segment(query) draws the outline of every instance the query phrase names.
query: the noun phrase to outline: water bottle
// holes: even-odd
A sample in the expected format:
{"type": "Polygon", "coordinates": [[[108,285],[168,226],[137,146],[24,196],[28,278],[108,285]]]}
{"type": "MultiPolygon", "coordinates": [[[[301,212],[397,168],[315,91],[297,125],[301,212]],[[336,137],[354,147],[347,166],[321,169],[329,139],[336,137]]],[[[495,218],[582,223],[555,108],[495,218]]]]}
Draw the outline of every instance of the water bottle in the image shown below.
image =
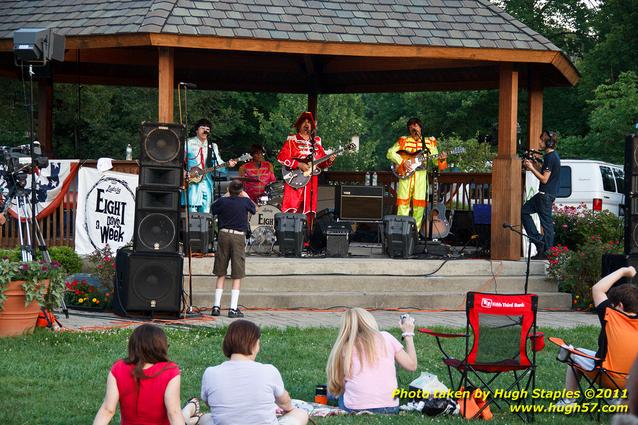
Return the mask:
{"type": "Polygon", "coordinates": [[[126,160],[132,160],[132,149],[131,144],[128,144],[126,148],[126,160]]]}
{"type": "Polygon", "coordinates": [[[368,172],[366,172],[365,175],[364,185],[367,186],[371,185],[370,184],[370,173],[368,172]]]}
{"type": "Polygon", "coordinates": [[[376,170],[372,175],[372,186],[377,186],[377,175],[376,170]]]}

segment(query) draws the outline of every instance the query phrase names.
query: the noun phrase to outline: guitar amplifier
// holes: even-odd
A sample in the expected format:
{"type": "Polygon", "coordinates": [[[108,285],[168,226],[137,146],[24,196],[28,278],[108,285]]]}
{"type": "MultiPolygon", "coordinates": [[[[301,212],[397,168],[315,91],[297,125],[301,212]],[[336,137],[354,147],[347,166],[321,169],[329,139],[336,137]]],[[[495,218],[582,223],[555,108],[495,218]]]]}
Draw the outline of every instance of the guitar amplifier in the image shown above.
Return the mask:
{"type": "Polygon", "coordinates": [[[382,221],[384,215],[383,204],[384,186],[379,186],[340,185],[336,191],[335,208],[335,214],[340,220],[357,221],[361,222],[370,221],[382,221]]]}

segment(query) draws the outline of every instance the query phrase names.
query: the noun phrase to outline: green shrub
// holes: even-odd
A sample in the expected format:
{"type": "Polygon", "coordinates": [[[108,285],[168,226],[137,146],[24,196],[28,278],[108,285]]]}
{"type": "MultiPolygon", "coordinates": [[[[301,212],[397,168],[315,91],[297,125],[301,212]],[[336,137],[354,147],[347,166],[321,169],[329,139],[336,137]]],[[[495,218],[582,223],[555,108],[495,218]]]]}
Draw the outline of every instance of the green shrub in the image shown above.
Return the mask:
{"type": "Polygon", "coordinates": [[[580,251],[584,245],[590,242],[593,235],[599,237],[603,243],[622,241],[623,237],[623,220],[607,210],[603,211],[595,211],[588,209],[583,203],[577,207],[565,206],[554,206],[553,213],[553,217],[555,232],[555,237],[554,244],[568,247],[572,251],[580,251]]]}
{"type": "Polygon", "coordinates": [[[571,251],[567,247],[558,245],[550,249],[548,256],[549,264],[548,275],[558,282],[559,291],[573,294],[573,307],[580,310],[589,310],[593,308],[593,303],[591,293],[591,287],[601,278],[602,256],[609,253],[622,253],[622,247],[619,241],[605,241],[599,236],[595,235],[581,245],[579,251],[571,251]]]}
{"type": "Polygon", "coordinates": [[[66,272],[68,274],[74,274],[78,273],[82,271],[83,262],[81,257],[76,253],[72,247],[64,246],[56,246],[48,248],[52,259],[59,262],[66,272]]]}
{"type": "MultiPolygon", "coordinates": [[[[68,274],[73,274],[81,272],[83,264],[82,258],[76,253],[72,247],[62,246],[56,246],[52,247],[49,247],[48,250],[52,260],[59,262],[63,270],[68,274]]],[[[0,249],[0,259],[5,258],[9,259],[11,261],[21,261],[21,251],[19,247],[11,249],[0,249]]],[[[41,253],[38,249],[36,260],[41,259],[41,253]]]]}

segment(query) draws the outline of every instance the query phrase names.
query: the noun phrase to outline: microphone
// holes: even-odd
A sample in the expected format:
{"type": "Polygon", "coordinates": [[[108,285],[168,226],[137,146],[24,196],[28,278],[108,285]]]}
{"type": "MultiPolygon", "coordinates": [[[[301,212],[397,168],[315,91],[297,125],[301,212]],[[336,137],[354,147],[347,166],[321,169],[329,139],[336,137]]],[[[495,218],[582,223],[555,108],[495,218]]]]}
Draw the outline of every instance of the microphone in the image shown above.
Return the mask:
{"type": "Polygon", "coordinates": [[[179,85],[190,89],[196,89],[197,87],[198,86],[194,83],[184,82],[179,82],[179,85]]]}
{"type": "Polygon", "coordinates": [[[503,228],[507,228],[512,229],[513,227],[513,225],[508,223],[503,223],[502,226],[503,228]]]}
{"type": "Polygon", "coordinates": [[[206,128],[204,131],[204,134],[208,134],[206,135],[210,134],[210,129],[206,128]]]}

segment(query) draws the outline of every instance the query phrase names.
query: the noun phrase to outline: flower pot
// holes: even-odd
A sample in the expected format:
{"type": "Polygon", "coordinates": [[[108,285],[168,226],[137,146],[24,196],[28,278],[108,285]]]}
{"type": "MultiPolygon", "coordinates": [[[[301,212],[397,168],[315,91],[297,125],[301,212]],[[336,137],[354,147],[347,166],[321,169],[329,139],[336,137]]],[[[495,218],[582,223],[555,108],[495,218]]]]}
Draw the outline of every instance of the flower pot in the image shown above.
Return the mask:
{"type": "Polygon", "coordinates": [[[39,304],[35,301],[25,307],[25,293],[22,287],[23,281],[11,281],[8,286],[5,292],[6,298],[2,309],[0,312],[0,337],[15,336],[33,332],[35,327],[40,308],[39,304]]]}

